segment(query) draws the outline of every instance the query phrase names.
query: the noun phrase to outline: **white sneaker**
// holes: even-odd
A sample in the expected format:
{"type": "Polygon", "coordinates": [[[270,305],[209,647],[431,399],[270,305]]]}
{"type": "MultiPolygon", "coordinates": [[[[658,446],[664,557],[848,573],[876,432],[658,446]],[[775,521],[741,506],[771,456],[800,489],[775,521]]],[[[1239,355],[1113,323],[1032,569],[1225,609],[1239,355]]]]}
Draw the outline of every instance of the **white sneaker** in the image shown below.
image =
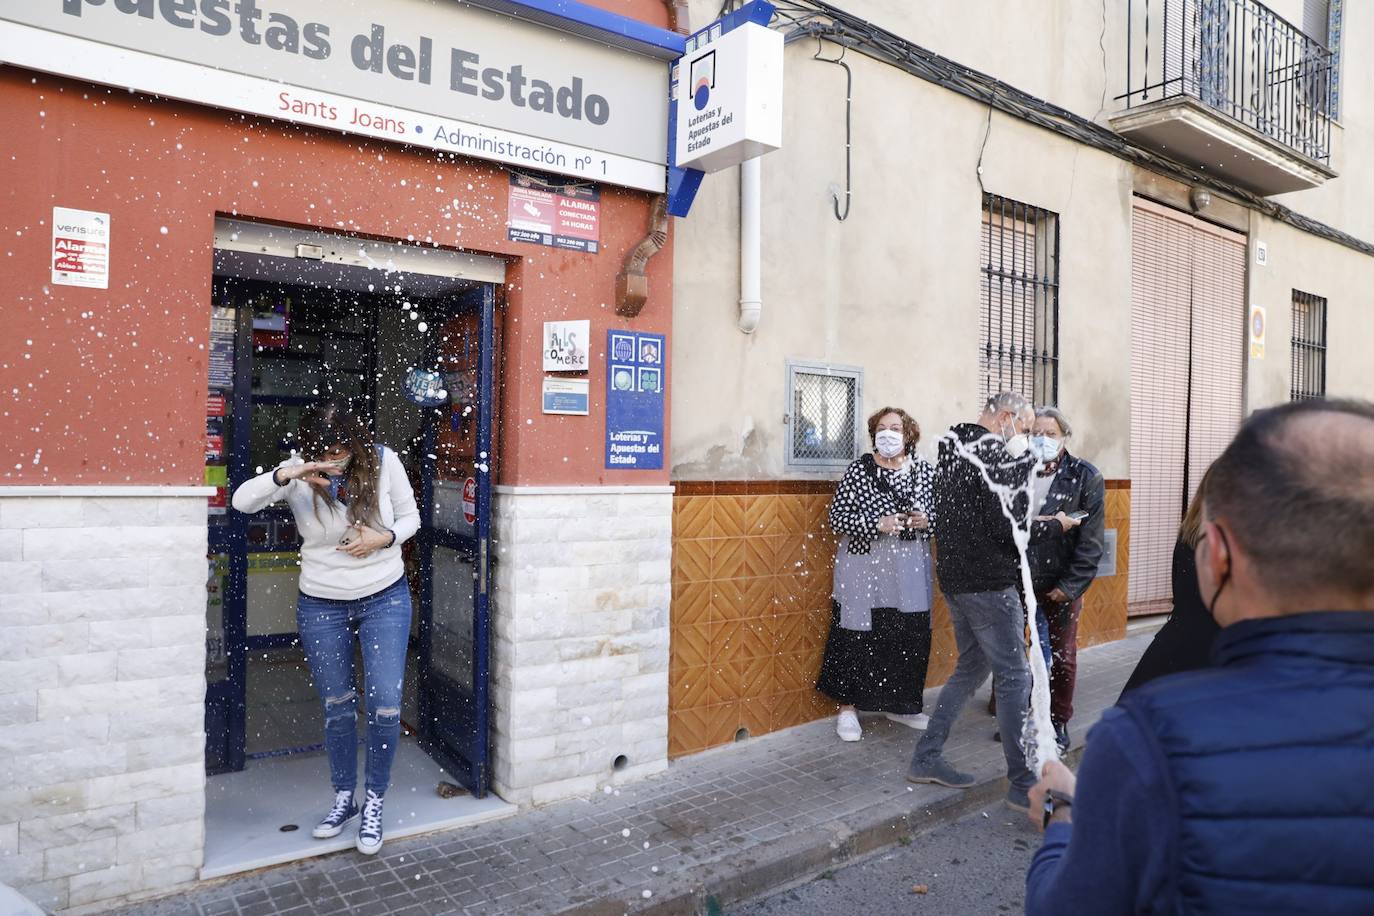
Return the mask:
{"type": "Polygon", "coordinates": [[[355,843],[356,850],[365,855],[374,855],[380,850],[383,840],[383,797],[369,789],[366,793],[365,802],[362,809],[360,827],[355,843]]]}
{"type": "Polygon", "coordinates": [[[856,713],[851,710],[845,710],[840,712],[837,719],[836,732],[841,740],[847,742],[856,742],[862,739],[862,730],[856,713]]]}
{"type": "Polygon", "coordinates": [[[890,720],[907,726],[913,729],[920,730],[926,729],[929,723],[930,719],[928,715],[923,713],[911,714],[903,714],[885,713],[886,718],[890,720]]]}
{"type": "Polygon", "coordinates": [[[325,817],[312,831],[312,837],[319,839],[336,837],[341,833],[345,826],[359,815],[359,809],[354,801],[353,792],[345,790],[336,791],[334,806],[325,817]]]}

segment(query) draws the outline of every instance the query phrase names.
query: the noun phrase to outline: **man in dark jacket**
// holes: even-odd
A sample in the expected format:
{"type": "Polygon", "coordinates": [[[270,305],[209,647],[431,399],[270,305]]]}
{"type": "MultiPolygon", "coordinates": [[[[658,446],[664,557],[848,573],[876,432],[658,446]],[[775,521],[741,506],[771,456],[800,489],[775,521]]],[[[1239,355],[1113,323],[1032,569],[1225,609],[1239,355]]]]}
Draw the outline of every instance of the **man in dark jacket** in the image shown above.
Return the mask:
{"type": "Polygon", "coordinates": [[[1083,605],[1083,596],[1094,579],[1104,550],[1105,486],[1101,473],[1090,463],[1068,452],[1067,445],[1073,430],[1066,416],[1054,407],[1037,408],[1031,447],[1044,464],[1033,479],[1033,508],[1040,517],[1063,513],[1086,512],[1079,526],[1060,537],[1034,543],[1029,550],[1033,581],[1047,653],[1050,669],[1051,715],[1061,753],[1069,748],[1068,723],[1072,717],[1076,674],[1077,628],[1083,605]]]}
{"type": "Polygon", "coordinates": [[[1048,764],[1031,797],[1038,809],[1048,793],[1052,810],[1044,842],[1027,872],[1027,914],[1076,913],[1374,913],[1374,672],[1374,402],[1312,400],[1256,412],[1211,469],[1197,554],[1200,592],[1222,629],[1213,646],[1213,667],[1161,678],[1125,696],[1093,729],[1078,778],[1057,762],[1048,764]]]}
{"type": "MultiPolygon", "coordinates": [[[[949,606],[959,656],[954,672],[941,691],[937,707],[924,735],[917,744],[907,776],[909,781],[961,788],[975,784],[973,777],[955,770],[941,755],[952,724],[971,697],[992,672],[997,697],[999,729],[1003,735],[1020,735],[1029,699],[1030,677],[1025,654],[1023,605],[1017,588],[1022,582],[1020,558],[1008,512],[1023,527],[1030,509],[1028,477],[1035,464],[1027,434],[1035,417],[1027,399],[1016,393],[1001,393],[989,399],[977,424],[958,424],[941,440],[934,484],[938,577],[949,606]]],[[[1007,803],[1023,810],[1029,803],[1028,791],[1034,781],[1019,740],[1002,741],[1010,785],[1007,803]]],[[[1031,539],[1057,536],[1076,523],[1061,513],[1057,519],[1031,521],[1031,539]]]]}

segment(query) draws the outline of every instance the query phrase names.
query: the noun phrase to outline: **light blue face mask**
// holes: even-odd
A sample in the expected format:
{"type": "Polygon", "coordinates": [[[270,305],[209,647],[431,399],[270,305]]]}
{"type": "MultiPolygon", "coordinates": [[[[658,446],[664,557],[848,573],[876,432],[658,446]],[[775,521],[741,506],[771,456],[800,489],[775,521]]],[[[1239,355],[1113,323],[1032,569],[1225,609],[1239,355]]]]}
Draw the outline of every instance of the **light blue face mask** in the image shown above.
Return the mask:
{"type": "Polygon", "coordinates": [[[1035,436],[1032,440],[1032,447],[1041,461],[1047,463],[1057,459],[1061,449],[1061,441],[1047,436],[1035,436]]]}
{"type": "Polygon", "coordinates": [[[344,476],[330,476],[329,482],[328,492],[330,499],[338,502],[344,505],[348,504],[349,499],[344,476]]]}

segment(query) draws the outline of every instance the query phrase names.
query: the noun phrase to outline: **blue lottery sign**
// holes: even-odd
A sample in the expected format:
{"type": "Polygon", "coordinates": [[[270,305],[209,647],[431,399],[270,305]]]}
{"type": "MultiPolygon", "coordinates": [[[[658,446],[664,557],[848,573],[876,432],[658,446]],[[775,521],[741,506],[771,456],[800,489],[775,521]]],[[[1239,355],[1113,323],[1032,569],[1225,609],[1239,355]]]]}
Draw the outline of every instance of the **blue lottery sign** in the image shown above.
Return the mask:
{"type": "Polygon", "coordinates": [[[609,330],[607,350],[606,449],[605,466],[609,469],[661,469],[663,465],[664,423],[664,367],[666,338],[662,335],[609,330]]]}

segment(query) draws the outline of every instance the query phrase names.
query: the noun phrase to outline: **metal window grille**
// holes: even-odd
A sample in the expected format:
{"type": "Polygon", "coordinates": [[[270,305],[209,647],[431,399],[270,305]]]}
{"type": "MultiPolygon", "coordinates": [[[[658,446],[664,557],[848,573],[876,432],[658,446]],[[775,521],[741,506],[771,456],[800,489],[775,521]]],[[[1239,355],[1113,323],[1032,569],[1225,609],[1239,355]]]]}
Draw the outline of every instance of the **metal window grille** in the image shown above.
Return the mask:
{"type": "Polygon", "coordinates": [[[1290,401],[1324,397],[1326,390],[1326,323],[1327,299],[1293,289],[1292,311],[1291,368],[1290,401]]]}
{"type": "Polygon", "coordinates": [[[1038,404],[1057,404],[1059,275],[1059,230],[1057,213],[987,193],[983,194],[980,327],[982,343],[979,354],[980,398],[984,399],[1000,391],[1017,391],[1038,404]]]}
{"type": "Polygon", "coordinates": [[[788,361],[788,408],[785,440],[786,452],[785,466],[792,469],[813,470],[846,467],[863,448],[860,413],[862,401],[862,369],[788,361]]]}

